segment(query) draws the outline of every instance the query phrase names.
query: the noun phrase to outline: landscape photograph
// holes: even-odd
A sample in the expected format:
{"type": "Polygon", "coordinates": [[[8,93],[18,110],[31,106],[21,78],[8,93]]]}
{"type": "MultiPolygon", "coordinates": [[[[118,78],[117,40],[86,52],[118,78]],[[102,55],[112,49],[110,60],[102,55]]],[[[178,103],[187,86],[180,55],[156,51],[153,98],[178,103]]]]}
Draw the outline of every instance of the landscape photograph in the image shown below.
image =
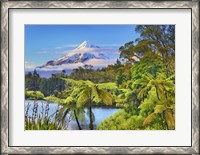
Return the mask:
{"type": "Polygon", "coordinates": [[[98,130],[175,130],[175,44],[175,25],[120,25],[116,24],[110,25],[103,24],[95,25],[87,24],[89,25],[25,25],[24,30],[25,34],[24,69],[25,86],[24,91],[24,130],[67,130],[98,130]]]}

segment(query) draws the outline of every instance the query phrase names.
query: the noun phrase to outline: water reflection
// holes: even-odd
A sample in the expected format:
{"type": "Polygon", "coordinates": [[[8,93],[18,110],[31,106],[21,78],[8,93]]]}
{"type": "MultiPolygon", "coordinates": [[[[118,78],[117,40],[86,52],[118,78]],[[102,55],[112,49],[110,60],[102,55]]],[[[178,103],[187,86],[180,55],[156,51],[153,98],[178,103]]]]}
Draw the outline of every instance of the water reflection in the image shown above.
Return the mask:
{"type": "MultiPolygon", "coordinates": [[[[92,109],[92,110],[94,114],[95,118],[93,125],[95,130],[96,128],[100,122],[104,120],[105,118],[110,116],[112,115],[120,109],[114,108],[106,108],[96,107],[92,109]]],[[[38,100],[38,114],[42,115],[44,107],[46,107],[47,103],[49,106],[49,110],[48,115],[54,117],[55,117],[56,110],[58,109],[58,104],[53,102],[41,100],[38,100]]],[[[80,124],[83,130],[89,130],[89,118],[88,111],[85,107],[83,115],[79,121],[80,121],[80,124]]],[[[70,121],[67,128],[69,130],[78,130],[78,127],[76,121],[71,117],[70,116],[70,121]]],[[[29,103],[30,105],[30,107],[28,112],[28,116],[32,116],[33,111],[32,110],[34,105],[34,101],[32,100],[25,100],[25,106],[26,108],[29,103]]]]}

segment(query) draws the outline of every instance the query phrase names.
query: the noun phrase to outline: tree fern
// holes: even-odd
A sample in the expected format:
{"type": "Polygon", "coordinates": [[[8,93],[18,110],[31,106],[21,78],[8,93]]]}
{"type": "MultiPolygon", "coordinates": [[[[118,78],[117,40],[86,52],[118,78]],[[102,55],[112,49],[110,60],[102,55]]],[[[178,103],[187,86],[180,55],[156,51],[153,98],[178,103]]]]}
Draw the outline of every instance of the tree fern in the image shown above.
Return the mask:
{"type": "Polygon", "coordinates": [[[71,79],[62,79],[72,84],[73,85],[71,94],[70,95],[70,99],[68,96],[68,100],[75,100],[77,109],[78,108],[81,108],[85,107],[86,103],[90,104],[88,106],[90,115],[90,123],[89,128],[92,129],[93,129],[92,121],[93,117],[92,110],[92,103],[96,103],[97,104],[101,102],[107,105],[112,105],[113,99],[113,97],[110,91],[115,89],[117,88],[115,83],[110,83],[112,82],[106,83],[96,84],[88,80],[85,81],[81,80],[76,80],[78,81],[71,79]]]}

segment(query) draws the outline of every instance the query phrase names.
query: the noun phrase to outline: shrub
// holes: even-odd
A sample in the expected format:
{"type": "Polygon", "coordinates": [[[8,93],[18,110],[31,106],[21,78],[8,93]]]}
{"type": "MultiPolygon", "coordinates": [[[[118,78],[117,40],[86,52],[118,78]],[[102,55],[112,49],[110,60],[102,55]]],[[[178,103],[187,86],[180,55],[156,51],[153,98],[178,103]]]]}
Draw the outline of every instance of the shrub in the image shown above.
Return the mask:
{"type": "Polygon", "coordinates": [[[25,130],[62,130],[66,129],[68,125],[67,120],[66,122],[64,118],[64,121],[61,120],[58,115],[59,111],[59,107],[58,107],[56,112],[53,116],[52,113],[49,117],[49,106],[48,102],[44,108],[42,104],[42,110],[41,114],[39,114],[38,107],[38,102],[36,101],[34,101],[34,105],[32,111],[32,116],[29,115],[30,104],[27,105],[25,112],[25,130]]]}
{"type": "Polygon", "coordinates": [[[25,98],[28,99],[34,100],[35,99],[44,99],[44,94],[42,92],[38,91],[32,91],[26,90],[25,93],[25,98]]]}

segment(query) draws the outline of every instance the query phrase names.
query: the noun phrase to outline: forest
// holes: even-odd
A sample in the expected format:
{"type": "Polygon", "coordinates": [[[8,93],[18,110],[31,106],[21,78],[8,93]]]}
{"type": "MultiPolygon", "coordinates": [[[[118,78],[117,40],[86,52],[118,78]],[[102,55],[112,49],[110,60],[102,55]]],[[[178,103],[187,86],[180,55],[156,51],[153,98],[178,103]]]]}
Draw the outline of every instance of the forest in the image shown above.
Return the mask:
{"type": "Polygon", "coordinates": [[[32,118],[27,116],[28,106],[25,116],[25,128],[28,130],[43,129],[47,130],[56,129],[63,129],[64,121],[69,112],[77,123],[78,129],[83,129],[80,122],[83,116],[84,108],[88,109],[89,123],[88,129],[94,130],[94,124],[95,116],[93,112],[93,107],[112,107],[119,108],[119,110],[111,116],[101,121],[99,125],[95,128],[98,130],[175,130],[175,25],[137,25],[134,31],[140,34],[140,37],[133,41],[127,42],[119,48],[120,55],[115,64],[96,70],[90,65],[85,65],[72,70],[74,71],[69,75],[65,73],[65,70],[58,74],[54,74],[49,78],[41,78],[36,70],[25,75],[25,99],[53,101],[63,106],[56,112],[55,121],[46,116],[43,119],[39,116],[32,116],[32,118]]]}

